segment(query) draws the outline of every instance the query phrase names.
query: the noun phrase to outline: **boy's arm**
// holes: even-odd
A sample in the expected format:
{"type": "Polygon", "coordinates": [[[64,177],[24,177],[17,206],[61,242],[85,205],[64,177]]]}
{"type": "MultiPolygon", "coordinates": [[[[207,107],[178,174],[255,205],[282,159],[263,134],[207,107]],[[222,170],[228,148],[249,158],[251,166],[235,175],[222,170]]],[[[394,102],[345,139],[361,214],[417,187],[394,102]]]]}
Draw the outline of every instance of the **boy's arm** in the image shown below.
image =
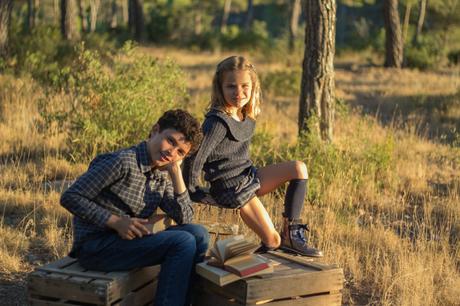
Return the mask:
{"type": "Polygon", "coordinates": [[[104,188],[110,185],[117,180],[123,175],[123,166],[121,161],[116,155],[106,154],[95,159],[90,166],[87,172],[77,179],[73,185],[62,194],[60,201],[61,205],[73,214],[88,222],[99,226],[100,227],[105,227],[109,219],[113,215],[109,211],[95,203],[93,200],[104,188]]]}
{"type": "Polygon", "coordinates": [[[178,224],[191,223],[193,220],[193,214],[192,201],[191,201],[185,185],[180,167],[180,162],[176,162],[168,166],[167,170],[171,179],[167,181],[162,201],[161,200],[160,207],[161,209],[178,224]]]}

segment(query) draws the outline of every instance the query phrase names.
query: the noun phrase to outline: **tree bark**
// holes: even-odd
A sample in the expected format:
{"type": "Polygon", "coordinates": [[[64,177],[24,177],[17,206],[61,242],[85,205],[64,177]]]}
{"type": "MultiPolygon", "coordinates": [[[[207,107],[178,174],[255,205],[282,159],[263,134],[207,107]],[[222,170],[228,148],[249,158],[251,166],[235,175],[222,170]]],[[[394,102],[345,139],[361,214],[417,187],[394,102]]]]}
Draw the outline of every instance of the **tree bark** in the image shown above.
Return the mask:
{"type": "Polygon", "coordinates": [[[143,5],[143,1],[141,0],[129,0],[129,20],[128,24],[131,32],[134,36],[135,41],[141,41],[143,40],[144,32],[144,26],[143,5]]]}
{"type": "Polygon", "coordinates": [[[77,28],[77,4],[75,0],[61,0],[61,31],[63,39],[68,40],[76,40],[80,39],[80,34],[77,28]]]}
{"type": "Polygon", "coordinates": [[[112,0],[111,8],[110,21],[110,28],[113,29],[117,28],[118,24],[118,7],[117,0],[112,0]]]}
{"type": "Polygon", "coordinates": [[[220,29],[221,33],[225,32],[227,24],[230,11],[231,5],[231,0],[225,0],[224,3],[223,13],[221,22],[221,26],[220,29]]]}
{"type": "Polygon", "coordinates": [[[3,58],[7,55],[8,51],[8,45],[9,31],[11,19],[11,14],[13,5],[13,1],[11,0],[1,0],[0,3],[0,57],[3,58]]]}
{"type": "Polygon", "coordinates": [[[97,24],[97,20],[98,12],[100,4],[100,0],[91,0],[90,3],[90,32],[95,32],[97,24]]]}
{"type": "Polygon", "coordinates": [[[28,9],[27,28],[28,32],[29,32],[35,27],[38,20],[39,6],[39,0],[28,0],[28,9]]]}
{"type": "Polygon", "coordinates": [[[411,1],[410,3],[409,1],[406,5],[404,20],[402,34],[403,49],[406,43],[407,35],[408,30],[410,22],[410,16],[412,5],[411,1]]]}
{"type": "Polygon", "coordinates": [[[247,9],[245,21],[245,26],[244,24],[245,31],[249,31],[252,25],[253,15],[253,11],[254,9],[253,4],[253,0],[247,0],[247,9]]]}
{"type": "Polygon", "coordinates": [[[81,31],[84,33],[88,31],[88,22],[86,14],[85,5],[86,3],[83,2],[86,0],[77,0],[78,12],[78,16],[80,20],[81,26],[81,31]]]}
{"type": "Polygon", "coordinates": [[[290,0],[290,14],[291,12],[290,16],[289,37],[289,41],[288,45],[290,53],[291,52],[293,52],[295,48],[295,40],[297,36],[299,19],[301,12],[301,0],[290,0]]]}
{"type": "Polygon", "coordinates": [[[413,44],[415,44],[415,45],[419,43],[419,38],[422,32],[423,27],[425,18],[426,10],[427,0],[420,0],[419,3],[419,8],[417,26],[416,31],[413,40],[413,44]]]}
{"type": "Polygon", "coordinates": [[[335,108],[335,83],[334,68],[333,64],[335,52],[336,12],[336,0],[310,0],[305,2],[306,14],[305,41],[305,48],[299,105],[299,115],[298,120],[299,134],[308,131],[312,128],[319,132],[322,139],[327,141],[331,141],[333,136],[333,128],[335,108]],[[315,115],[318,119],[318,123],[313,127],[308,126],[308,120],[315,115]]]}
{"type": "Polygon", "coordinates": [[[402,64],[403,56],[403,46],[402,37],[399,14],[398,11],[398,0],[384,0],[383,2],[384,20],[386,33],[385,40],[385,67],[401,68],[402,64]]]}

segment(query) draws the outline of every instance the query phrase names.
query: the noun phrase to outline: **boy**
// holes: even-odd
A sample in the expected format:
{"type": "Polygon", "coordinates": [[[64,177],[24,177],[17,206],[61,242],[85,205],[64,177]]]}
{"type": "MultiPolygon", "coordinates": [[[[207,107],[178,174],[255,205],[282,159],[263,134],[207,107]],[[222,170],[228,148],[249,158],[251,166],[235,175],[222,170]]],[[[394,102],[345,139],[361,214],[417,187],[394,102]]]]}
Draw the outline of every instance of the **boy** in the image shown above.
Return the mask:
{"type": "Polygon", "coordinates": [[[181,306],[189,302],[187,291],[194,264],[202,260],[207,249],[209,237],[206,229],[199,225],[191,224],[193,213],[190,199],[183,180],[180,165],[183,158],[198,148],[202,138],[199,122],[184,110],[171,110],[164,113],[152,129],[148,139],[135,146],[115,152],[99,155],[92,161],[87,172],[82,175],[61,197],[61,204],[73,214],[74,242],[70,256],[76,257],[81,265],[87,269],[103,271],[127,270],[151,265],[162,264],[155,301],[155,305],[181,306]],[[152,235],[148,227],[158,206],[179,225],[152,235]]]}

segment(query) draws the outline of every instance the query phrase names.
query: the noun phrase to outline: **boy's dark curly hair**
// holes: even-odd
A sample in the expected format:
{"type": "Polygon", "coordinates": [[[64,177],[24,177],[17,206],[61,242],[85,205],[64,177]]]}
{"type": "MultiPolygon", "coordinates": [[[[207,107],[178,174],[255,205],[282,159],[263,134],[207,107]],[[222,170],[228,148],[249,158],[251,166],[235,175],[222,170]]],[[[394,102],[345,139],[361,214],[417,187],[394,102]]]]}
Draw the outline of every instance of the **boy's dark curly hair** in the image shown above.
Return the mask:
{"type": "Polygon", "coordinates": [[[166,129],[174,129],[184,134],[186,141],[190,142],[191,148],[189,154],[194,153],[198,148],[202,140],[203,136],[201,130],[200,123],[189,113],[181,109],[175,109],[167,111],[158,119],[159,131],[161,132],[166,129]]]}

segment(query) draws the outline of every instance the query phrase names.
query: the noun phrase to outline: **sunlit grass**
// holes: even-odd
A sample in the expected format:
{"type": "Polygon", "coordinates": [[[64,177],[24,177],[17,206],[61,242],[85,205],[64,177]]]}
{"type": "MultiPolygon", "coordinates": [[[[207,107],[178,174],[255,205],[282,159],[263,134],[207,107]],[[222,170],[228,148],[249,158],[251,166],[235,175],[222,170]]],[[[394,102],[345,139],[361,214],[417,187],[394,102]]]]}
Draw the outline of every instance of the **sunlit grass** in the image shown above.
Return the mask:
{"type": "MultiPolygon", "coordinates": [[[[337,96],[348,104],[361,106],[337,113],[332,153],[322,146],[317,151],[320,156],[285,153],[285,148],[297,142],[297,96],[265,95],[252,153],[259,165],[278,160],[283,156],[306,156],[312,159],[306,161],[311,171],[310,190],[322,192],[310,195],[301,216],[311,227],[310,241],[325,252],[324,262],[336,263],[344,269],[346,278],[343,303],[347,304],[408,305],[458,305],[460,301],[460,205],[460,147],[429,136],[419,124],[418,113],[411,110],[415,97],[424,97],[417,107],[436,106],[436,101],[456,97],[459,84],[458,74],[447,72],[389,71],[379,68],[363,68],[362,62],[350,70],[336,70],[337,96]],[[406,118],[395,114],[393,110],[395,100],[410,115],[406,118]],[[322,161],[325,165],[313,165],[314,160],[322,161]]],[[[66,133],[54,125],[45,130],[36,106],[42,91],[31,80],[0,76],[0,157],[0,267],[2,273],[12,273],[30,270],[32,264],[27,255],[40,250],[48,260],[65,256],[71,246],[70,214],[59,205],[59,195],[68,180],[72,180],[85,171],[87,164],[75,164],[66,153],[66,133]]],[[[160,58],[168,56],[176,59],[187,74],[190,97],[182,106],[202,119],[210,96],[210,85],[215,65],[228,54],[203,54],[167,49],[142,49],[160,58]]],[[[276,226],[280,227],[284,190],[262,198],[276,226]]],[[[212,217],[221,222],[238,222],[243,232],[255,239],[234,212],[224,211],[212,217]]],[[[256,67],[261,73],[286,68],[279,63],[265,63],[259,58],[255,58],[256,67]]],[[[459,121],[459,107],[448,103],[449,109],[442,114],[459,121]]],[[[57,108],[67,97],[58,93],[49,103],[57,108]]],[[[209,220],[209,210],[199,210],[197,220],[209,220]]]]}

